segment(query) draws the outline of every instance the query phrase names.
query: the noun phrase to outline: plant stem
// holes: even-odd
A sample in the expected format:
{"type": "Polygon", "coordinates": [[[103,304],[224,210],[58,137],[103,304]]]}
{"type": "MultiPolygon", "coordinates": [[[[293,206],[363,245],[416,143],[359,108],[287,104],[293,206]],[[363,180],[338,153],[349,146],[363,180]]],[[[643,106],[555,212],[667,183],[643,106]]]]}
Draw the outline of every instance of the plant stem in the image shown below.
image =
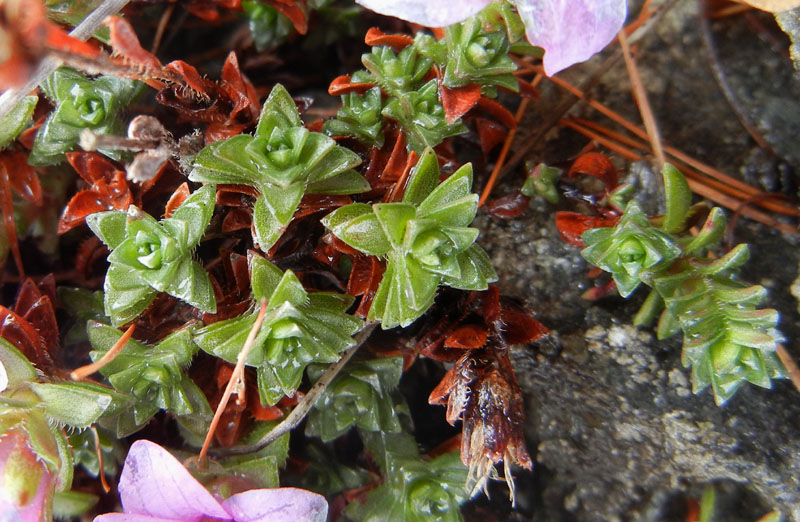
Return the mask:
{"type": "Polygon", "coordinates": [[[302,421],[329,385],[369,336],[377,325],[377,323],[370,323],[355,336],[356,344],[343,352],[341,358],[329,367],[287,417],[257,442],[249,445],[218,449],[210,452],[214,457],[248,454],[262,449],[293,429],[302,421]]]}
{"type": "Polygon", "coordinates": [[[135,324],[132,324],[124,333],[116,343],[97,361],[91,364],[78,368],[70,373],[70,378],[75,381],[81,380],[98,371],[108,364],[111,363],[124,348],[134,332],[135,324]]]}
{"type": "MultiPolygon", "coordinates": [[[[234,392],[234,388],[242,388],[239,384],[243,374],[245,362],[258,334],[266,314],[267,299],[262,296],[259,313],[237,358],[236,364],[218,405],[198,457],[199,465],[201,469],[205,468],[206,460],[206,455],[220,419],[228,403],[231,396],[234,392]]],[[[238,390],[237,395],[242,392],[238,390]]]]}
{"type": "MultiPolygon", "coordinates": [[[[61,60],[52,56],[48,56],[41,61],[38,67],[31,77],[23,86],[6,90],[0,97],[0,121],[28,94],[40,84],[57,68],[62,64],[61,60]]],[[[107,17],[115,14],[125,6],[129,0],[106,0],[93,11],[77,26],[69,33],[70,37],[85,41],[96,32],[102,23],[107,17]]]]}

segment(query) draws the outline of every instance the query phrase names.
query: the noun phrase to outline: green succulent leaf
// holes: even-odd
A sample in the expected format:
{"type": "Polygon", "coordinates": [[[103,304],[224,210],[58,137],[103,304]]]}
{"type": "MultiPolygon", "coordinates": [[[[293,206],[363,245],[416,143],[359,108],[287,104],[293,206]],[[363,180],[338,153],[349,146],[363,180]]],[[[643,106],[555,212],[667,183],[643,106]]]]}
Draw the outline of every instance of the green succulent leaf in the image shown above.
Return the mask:
{"type": "MultiPolygon", "coordinates": [[[[199,416],[210,422],[212,414],[208,404],[197,406],[196,401],[189,399],[197,396],[196,385],[183,371],[189,364],[197,349],[192,340],[191,329],[184,328],[171,334],[153,347],[130,339],[121,353],[111,362],[102,368],[101,372],[117,391],[134,397],[135,401],[125,412],[125,417],[132,417],[133,427],[137,429],[142,426],[161,409],[183,416],[190,415],[199,416]]],[[[122,337],[122,332],[110,326],[91,321],[88,326],[89,339],[94,349],[90,355],[96,362],[122,337]]]]}
{"type": "Polygon", "coordinates": [[[397,122],[405,133],[409,148],[421,154],[426,147],[435,147],[446,138],[468,132],[467,127],[459,120],[452,123],[447,123],[444,110],[438,99],[439,93],[438,83],[436,79],[432,79],[418,90],[404,92],[389,100],[382,111],[383,115],[397,122]]]}
{"type": "Polygon", "coordinates": [[[372,52],[362,56],[362,63],[371,74],[375,81],[382,87],[384,91],[393,96],[400,96],[406,92],[416,90],[430,69],[433,62],[428,58],[418,53],[414,46],[408,46],[397,54],[390,48],[386,46],[372,47],[372,52]]]}
{"type": "MultiPolygon", "coordinates": [[[[397,387],[402,371],[403,362],[401,357],[395,357],[351,363],[334,379],[309,415],[306,430],[307,435],[320,437],[325,442],[335,439],[346,432],[354,425],[366,431],[398,432],[402,429],[399,418],[393,390],[397,387]]],[[[308,369],[309,378],[313,381],[318,380],[327,368],[320,365],[311,365],[308,369]]]]}
{"type": "Polygon", "coordinates": [[[518,68],[508,55],[510,46],[505,30],[485,30],[482,22],[478,16],[468,18],[462,23],[451,25],[445,29],[445,40],[447,47],[447,58],[444,70],[443,84],[451,88],[463,86],[472,83],[503,87],[516,92],[518,88],[518,82],[513,73],[518,68]]]}
{"type": "Polygon", "coordinates": [[[27,382],[35,381],[36,377],[36,370],[32,364],[18,349],[5,339],[0,336],[0,364],[6,376],[6,385],[4,389],[0,389],[0,394],[7,389],[13,389],[27,382]]]}
{"type": "Polygon", "coordinates": [[[365,445],[375,457],[386,476],[384,484],[370,492],[365,503],[353,502],[346,508],[346,514],[353,519],[374,522],[385,520],[403,520],[419,522],[445,521],[452,522],[463,520],[460,511],[460,505],[468,499],[464,486],[467,477],[467,469],[461,462],[457,452],[447,453],[429,461],[424,460],[419,456],[414,438],[405,433],[389,434],[361,432],[365,445]]]}
{"type": "Polygon", "coordinates": [[[203,268],[191,258],[191,252],[201,238],[212,216],[216,191],[213,186],[208,185],[191,194],[171,216],[159,222],[134,206],[130,206],[127,213],[118,211],[96,213],[87,217],[87,223],[94,233],[113,250],[108,259],[111,264],[106,276],[104,287],[104,310],[115,326],[127,323],[144,311],[159,292],[165,292],[195,307],[207,312],[215,312],[216,304],[209,277],[203,268]]]}
{"type": "MultiPolygon", "coordinates": [[[[41,166],[55,164],[64,160],[64,153],[74,149],[82,129],[90,129],[99,134],[116,134],[122,130],[122,123],[118,115],[141,91],[143,83],[118,77],[104,76],[91,80],[76,71],[62,67],[53,72],[42,86],[49,99],[55,104],[55,108],[38,132],[28,160],[31,165],[41,166]]],[[[100,147],[99,151],[115,159],[120,159],[119,152],[100,147]]]]}
{"type": "Polygon", "coordinates": [[[41,401],[44,413],[50,420],[77,428],[86,428],[103,416],[109,416],[114,414],[128,402],[128,397],[99,385],[91,383],[66,382],[50,383],[36,383],[28,383],[31,389],[41,401]]]}
{"type": "Polygon", "coordinates": [[[348,136],[356,139],[367,146],[382,147],[385,139],[382,130],[385,123],[381,112],[383,107],[381,91],[379,87],[373,87],[361,95],[355,92],[351,92],[341,96],[343,106],[338,110],[336,118],[328,120],[323,127],[323,131],[329,136],[348,136]]]}
{"type": "Polygon", "coordinates": [[[631,201],[627,206],[622,217],[616,226],[588,230],[581,236],[586,247],[580,254],[593,264],[610,273],[614,279],[621,296],[627,297],[643,282],[651,280],[653,275],[666,268],[681,255],[682,251],[673,237],[652,225],[636,201],[631,201]]]}
{"type": "Polygon", "coordinates": [[[254,211],[255,239],[265,252],[275,243],[289,222],[305,192],[329,194],[350,194],[369,190],[369,183],[351,169],[362,162],[357,154],[337,145],[333,139],[320,133],[309,132],[303,125],[294,102],[284,87],[278,84],[273,89],[264,105],[255,135],[239,135],[229,139],[216,142],[203,149],[196,157],[193,169],[189,176],[190,180],[208,183],[243,184],[255,187],[261,194],[256,201],[254,211]]]}
{"type": "Polygon", "coordinates": [[[9,144],[31,123],[33,113],[38,101],[38,96],[25,96],[0,122],[0,149],[4,148],[9,144]]]}
{"type": "Polygon", "coordinates": [[[745,247],[741,245],[728,255],[713,262],[702,264],[694,262],[684,271],[655,279],[655,288],[663,298],[668,312],[677,321],[684,333],[682,361],[685,367],[692,367],[693,390],[696,394],[711,385],[718,406],[726,402],[743,382],[748,381],[758,386],[770,388],[772,379],[785,377],[785,370],[774,352],[781,337],[775,329],[779,317],[777,311],[770,309],[756,309],[767,293],[762,286],[748,286],[731,278],[731,270],[746,260],[745,247]]]}
{"type": "Polygon", "coordinates": [[[444,181],[438,184],[439,170],[435,153],[430,149],[425,149],[410,176],[402,202],[378,203],[371,206],[360,203],[348,205],[336,210],[321,221],[337,237],[352,247],[367,254],[387,258],[387,267],[368,314],[368,320],[381,322],[384,330],[400,325],[405,327],[418,318],[432,305],[438,286],[442,284],[460,289],[483,290],[497,277],[485,252],[475,244],[478,234],[477,230],[468,226],[476,216],[478,197],[471,193],[472,173],[471,165],[465,165],[444,181]]]}
{"type": "Polygon", "coordinates": [[[718,207],[711,208],[711,210],[703,226],[697,235],[689,241],[689,242],[684,248],[685,253],[690,254],[699,254],[705,249],[715,244],[723,237],[727,224],[727,219],[723,211],[718,207]]]}
{"type": "Polygon", "coordinates": [[[662,227],[666,232],[674,234],[682,231],[689,214],[689,209],[691,205],[692,192],[685,177],[677,168],[667,162],[663,168],[662,174],[664,182],[666,197],[666,206],[667,210],[662,227]]]}
{"type": "MultiPolygon", "coordinates": [[[[266,317],[245,364],[257,368],[259,393],[262,403],[272,405],[285,395],[292,395],[299,386],[305,366],[313,362],[331,363],[337,361],[340,353],[355,343],[351,337],[363,327],[363,322],[344,313],[353,301],[350,296],[326,292],[307,292],[292,271],[283,272],[273,264],[257,255],[250,255],[250,265],[253,296],[256,302],[264,298],[268,300],[266,317]]],[[[256,309],[239,317],[214,323],[195,332],[194,342],[205,351],[230,362],[235,362],[247,336],[256,319],[256,309]]]]}
{"type": "Polygon", "coordinates": [[[78,491],[66,491],[62,492],[56,492],[53,498],[53,516],[57,519],[62,519],[77,518],[84,514],[98,502],[99,498],[97,495],[78,491]]]}

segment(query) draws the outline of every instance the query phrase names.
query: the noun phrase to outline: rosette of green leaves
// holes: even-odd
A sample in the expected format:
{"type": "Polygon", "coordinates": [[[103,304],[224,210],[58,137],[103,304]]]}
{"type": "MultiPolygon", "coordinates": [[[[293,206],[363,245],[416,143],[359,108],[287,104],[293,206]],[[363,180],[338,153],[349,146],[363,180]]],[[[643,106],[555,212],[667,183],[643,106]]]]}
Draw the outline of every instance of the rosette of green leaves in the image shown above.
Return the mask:
{"type": "Polygon", "coordinates": [[[242,184],[254,187],[261,193],[255,203],[253,217],[256,241],[265,252],[276,242],[282,231],[288,224],[305,192],[320,194],[350,194],[368,191],[370,187],[367,181],[352,168],[362,162],[357,154],[336,144],[334,140],[324,134],[308,131],[303,125],[294,102],[284,87],[278,84],[273,89],[263,107],[255,135],[238,135],[226,140],[216,142],[203,149],[196,157],[194,167],[189,176],[191,180],[209,183],[242,184]]]}
{"type": "Polygon", "coordinates": [[[368,314],[368,321],[381,321],[383,329],[408,325],[420,316],[432,305],[438,285],[443,285],[466,290],[482,290],[498,278],[488,257],[481,247],[475,244],[479,230],[468,226],[476,216],[478,196],[471,193],[472,173],[471,164],[464,165],[438,186],[439,170],[436,154],[428,147],[411,174],[402,202],[370,204],[356,203],[342,207],[324,218],[321,222],[337,237],[352,247],[364,253],[387,259],[387,267],[368,314]]]}
{"type": "MultiPolygon", "coordinates": [[[[254,300],[258,302],[263,298],[268,299],[266,316],[245,364],[257,368],[259,394],[262,404],[273,405],[285,395],[292,395],[300,384],[304,369],[311,362],[331,363],[339,360],[339,353],[354,345],[353,335],[363,327],[363,321],[344,313],[354,300],[350,296],[328,292],[307,292],[292,271],[283,272],[267,260],[251,253],[250,258],[251,280],[254,300]]],[[[214,323],[195,332],[194,342],[204,351],[230,362],[236,362],[245,340],[256,319],[256,309],[239,317],[214,323]]]]}
{"type": "MultiPolygon", "coordinates": [[[[14,429],[20,429],[27,435],[29,444],[34,453],[57,477],[57,490],[62,491],[69,489],[71,483],[74,463],[67,439],[61,427],[66,426],[79,429],[88,427],[100,419],[117,415],[129,401],[129,397],[97,384],[77,382],[50,382],[38,376],[34,367],[23,354],[7,341],[0,337],[0,433],[7,433],[14,429]]],[[[5,474],[14,472],[6,463],[5,474]]]]}
{"type": "MultiPolygon", "coordinates": [[[[395,404],[404,405],[392,392],[398,385],[402,371],[403,362],[401,356],[350,363],[332,382],[309,414],[305,434],[312,436],[319,436],[325,443],[343,434],[353,425],[366,431],[398,432],[402,429],[395,404]]],[[[322,375],[327,367],[319,365],[313,365],[308,368],[309,379],[316,382],[322,375]]]]}
{"type": "Polygon", "coordinates": [[[677,242],[670,234],[652,225],[636,201],[630,201],[626,207],[622,217],[616,226],[592,229],[583,233],[582,239],[586,247],[580,254],[593,264],[610,273],[615,281],[620,295],[627,298],[643,281],[647,283],[652,280],[653,275],[666,268],[681,255],[682,251],[677,242]]]}
{"type": "Polygon", "coordinates": [[[489,86],[499,86],[517,92],[519,83],[513,74],[517,67],[508,55],[510,45],[505,31],[499,30],[486,31],[478,16],[473,16],[462,23],[449,26],[445,30],[445,40],[447,51],[443,80],[444,85],[451,88],[463,86],[472,83],[489,86]]]}
{"type": "Polygon", "coordinates": [[[211,314],[216,311],[216,303],[208,274],[191,256],[191,252],[201,239],[213,214],[216,191],[210,184],[194,192],[173,213],[171,217],[158,221],[131,204],[127,212],[113,211],[92,214],[85,219],[91,229],[112,251],[108,258],[110,265],[104,284],[104,310],[115,326],[129,322],[146,309],[159,292],[165,292],[211,314]]]}
{"type": "Polygon", "coordinates": [[[383,115],[397,122],[405,133],[410,148],[420,154],[427,147],[434,147],[442,142],[445,138],[465,133],[469,130],[459,119],[451,123],[447,123],[444,110],[438,99],[439,95],[438,80],[432,79],[416,91],[411,91],[390,99],[382,111],[383,115]]]}
{"type": "Polygon", "coordinates": [[[386,477],[384,484],[368,493],[366,503],[354,502],[346,508],[346,513],[350,518],[367,522],[398,520],[421,522],[443,521],[450,522],[461,521],[460,505],[468,499],[464,486],[467,479],[467,468],[461,463],[458,452],[447,453],[430,460],[423,460],[419,454],[413,437],[406,433],[390,434],[361,432],[365,445],[374,456],[386,477]]]}
{"type": "Polygon", "coordinates": [[[396,54],[389,46],[377,46],[372,48],[372,53],[362,55],[362,63],[371,74],[375,82],[379,84],[388,95],[397,96],[417,89],[429,71],[433,63],[431,59],[418,53],[414,46],[408,46],[396,54]]]}
{"type": "Polygon", "coordinates": [[[352,92],[341,96],[343,106],[338,110],[336,118],[328,120],[323,127],[324,132],[330,136],[351,136],[367,146],[382,147],[384,142],[383,128],[384,120],[381,113],[383,105],[381,91],[377,86],[368,90],[362,95],[352,92]]]}
{"type": "MultiPolygon", "coordinates": [[[[73,149],[78,141],[80,132],[84,129],[89,129],[99,134],[113,134],[123,131],[122,122],[117,115],[140,93],[143,83],[119,77],[103,76],[93,80],[88,79],[79,72],[66,68],[59,68],[49,76],[42,86],[47,97],[55,104],[55,108],[38,132],[28,160],[30,164],[38,166],[55,164],[65,160],[64,153],[73,149]]],[[[102,148],[98,151],[119,160],[119,152],[102,148]]]]}
{"type": "MultiPolygon", "coordinates": [[[[179,417],[193,417],[207,424],[214,415],[202,392],[184,372],[197,350],[190,328],[183,328],[171,334],[154,346],[149,346],[132,339],[128,340],[123,350],[109,363],[100,370],[116,390],[134,398],[135,402],[116,418],[115,430],[118,437],[126,436],[138,430],[160,410],[165,410],[179,417]]],[[[89,339],[94,349],[89,354],[94,362],[103,357],[122,335],[119,330],[108,325],[91,321],[87,327],[89,339]]]]}
{"type": "Polygon", "coordinates": [[[779,318],[778,311],[771,309],[756,309],[766,295],[766,290],[760,285],[750,286],[731,278],[731,274],[749,259],[748,245],[739,245],[717,261],[690,259],[679,273],[655,278],[655,289],[664,299],[667,314],[678,322],[684,334],[682,365],[692,368],[693,392],[698,393],[708,386],[712,387],[716,403],[720,405],[729,399],[743,382],[747,381],[760,387],[771,388],[771,379],[787,377],[785,371],[775,352],[781,336],[775,329],[779,318]]]}

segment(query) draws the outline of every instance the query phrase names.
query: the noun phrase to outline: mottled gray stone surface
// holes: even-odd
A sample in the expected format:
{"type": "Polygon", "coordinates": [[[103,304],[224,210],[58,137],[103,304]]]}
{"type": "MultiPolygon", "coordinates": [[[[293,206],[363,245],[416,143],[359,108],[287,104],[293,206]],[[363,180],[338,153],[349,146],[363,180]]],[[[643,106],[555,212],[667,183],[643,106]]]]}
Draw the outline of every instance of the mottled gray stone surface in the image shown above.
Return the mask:
{"type": "MultiPolygon", "coordinates": [[[[548,340],[513,351],[513,362],[525,394],[527,414],[526,436],[537,466],[532,474],[519,475],[519,511],[507,514],[509,519],[544,521],[684,521],[687,497],[699,497],[704,486],[715,483],[719,492],[718,521],[753,521],[775,507],[791,520],[800,522],[800,394],[786,381],[778,382],[772,391],[746,385],[724,407],[716,407],[709,391],[692,396],[688,370],[680,364],[680,338],[659,342],[651,330],[637,330],[629,323],[645,294],[642,289],[628,301],[615,297],[588,304],[579,295],[593,284],[578,249],[561,241],[553,223],[554,206],[537,201],[521,218],[507,222],[481,215],[476,223],[484,230],[480,240],[493,258],[503,294],[519,296],[554,333],[548,340]]],[[[780,96],[764,92],[748,93],[755,120],[775,131],[776,150],[791,142],[795,149],[777,158],[761,151],[742,128],[711,79],[697,27],[695,2],[681,2],[643,43],[637,58],[666,141],[726,172],[773,189],[792,192],[793,174],[799,172],[796,125],[800,122],[799,93],[789,90],[780,96]],[[777,113],[790,124],[777,130],[769,118],[777,113]]],[[[752,259],[742,276],[771,290],[766,306],[777,308],[782,314],[780,327],[795,358],[800,358],[800,316],[789,288],[796,276],[800,253],[797,240],[741,218],[732,239],[752,244],[752,259]]],[[[735,19],[713,25],[720,53],[739,86],[748,68],[766,84],[771,73],[792,75],[791,62],[749,36],[735,19]],[[735,57],[731,53],[728,30],[739,40],[735,57]]],[[[617,66],[606,75],[596,97],[638,122],[638,116],[629,95],[625,67],[617,66]]],[[[566,131],[553,131],[531,157],[532,161],[565,161],[583,145],[566,131]]],[[[543,98],[531,108],[528,125],[533,128],[557,99],[557,92],[543,82],[543,98]]],[[[657,179],[643,169],[639,181],[651,212],[657,210],[661,200],[657,179]]],[[[576,81],[600,62],[567,73],[576,81]]],[[[523,173],[516,171],[517,180],[506,179],[498,194],[517,185],[523,173]]],[[[474,507],[468,518],[485,520],[485,511],[474,507]]],[[[572,112],[596,118],[596,114],[579,105],[572,112]]],[[[497,488],[495,503],[502,503],[505,492],[497,488]]]]}

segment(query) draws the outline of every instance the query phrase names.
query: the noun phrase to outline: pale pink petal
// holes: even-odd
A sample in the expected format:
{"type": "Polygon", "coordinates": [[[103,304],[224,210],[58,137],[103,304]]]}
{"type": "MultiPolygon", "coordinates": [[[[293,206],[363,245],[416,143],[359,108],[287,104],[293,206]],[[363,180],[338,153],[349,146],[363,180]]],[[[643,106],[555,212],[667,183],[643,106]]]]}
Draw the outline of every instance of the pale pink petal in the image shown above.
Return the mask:
{"type": "Polygon", "coordinates": [[[93,522],[175,522],[175,519],[167,519],[149,516],[149,515],[114,513],[107,514],[96,516],[93,520],[93,522]]]}
{"type": "Polygon", "coordinates": [[[491,0],[356,0],[357,3],[375,12],[388,16],[392,16],[428,27],[444,27],[462,21],[478,12],[491,3],[491,0]]]}
{"type": "Polygon", "coordinates": [[[213,496],[184,468],[182,464],[161,446],[145,440],[140,440],[133,443],[126,458],[118,489],[125,514],[143,515],[187,522],[197,522],[205,516],[231,521],[231,517],[213,496]]]}
{"type": "Polygon", "coordinates": [[[323,496],[299,488],[279,488],[277,489],[261,489],[248,491],[234,495],[223,502],[224,507],[233,515],[235,522],[323,522],[327,521],[328,504],[323,496]]]}
{"type": "Polygon", "coordinates": [[[551,76],[571,65],[588,59],[607,45],[621,29],[626,16],[626,0],[515,0],[517,9],[526,27],[526,36],[531,44],[545,49],[543,61],[545,72],[551,76]]]}

